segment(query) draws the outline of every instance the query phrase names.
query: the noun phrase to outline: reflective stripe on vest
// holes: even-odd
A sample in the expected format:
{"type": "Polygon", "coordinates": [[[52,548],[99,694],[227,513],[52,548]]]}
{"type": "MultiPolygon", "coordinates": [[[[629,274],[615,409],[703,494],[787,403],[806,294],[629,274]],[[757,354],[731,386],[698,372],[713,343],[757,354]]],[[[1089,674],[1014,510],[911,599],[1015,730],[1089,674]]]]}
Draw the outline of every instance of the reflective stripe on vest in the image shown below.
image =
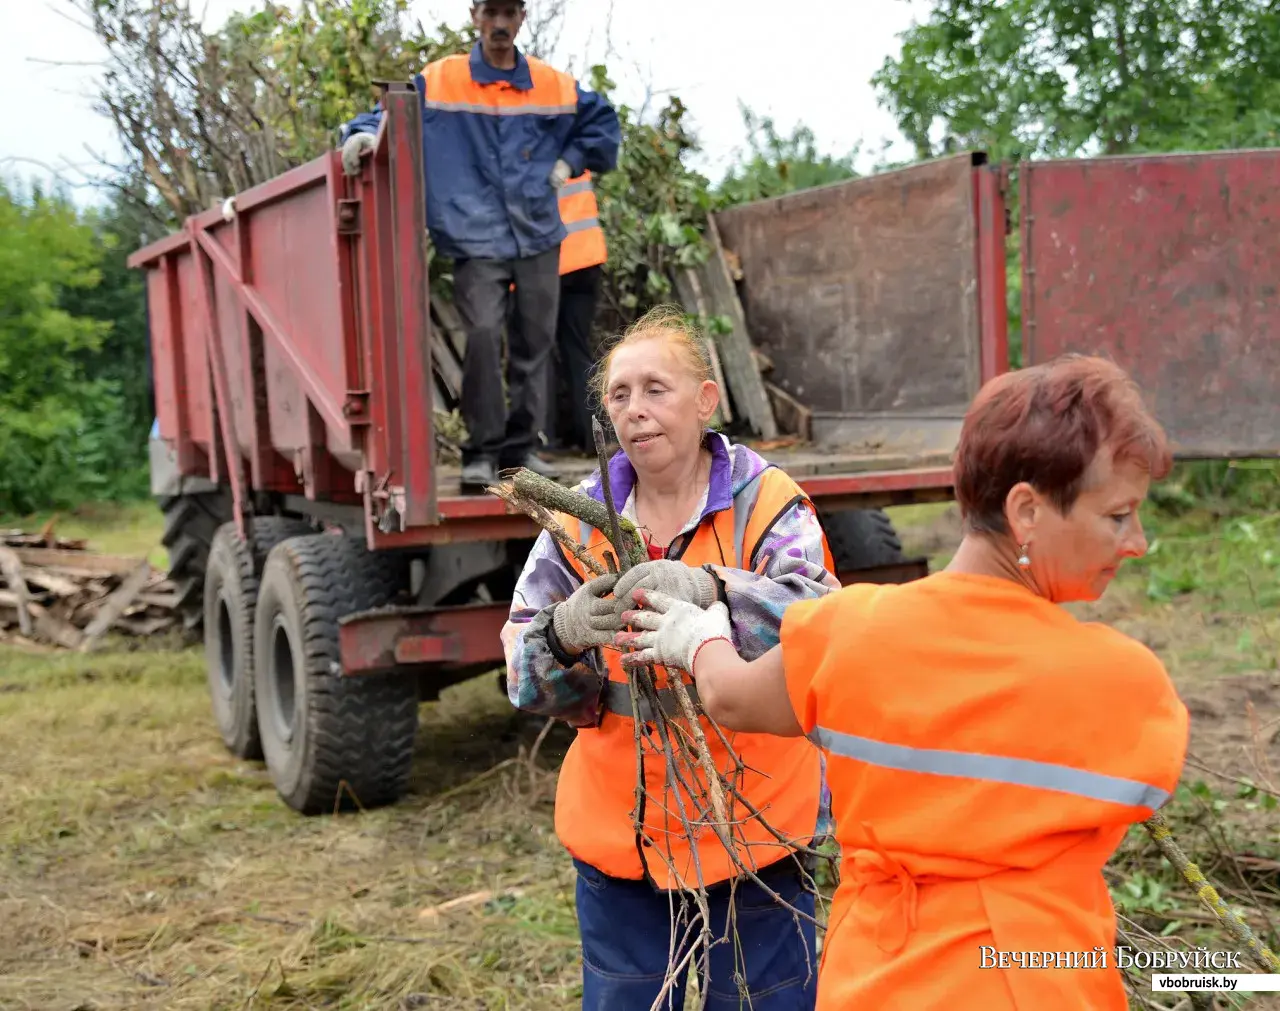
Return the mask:
{"type": "Polygon", "coordinates": [[[594,186],[589,173],[585,173],[581,176],[567,182],[561,187],[559,194],[561,198],[575,195],[584,192],[594,192],[594,186]]]}
{"type": "Polygon", "coordinates": [[[526,58],[533,87],[528,90],[492,85],[481,85],[471,77],[469,54],[457,54],[428,64],[424,71],[426,87],[424,107],[436,111],[505,117],[528,115],[572,115],[576,113],[578,100],[576,83],[573,78],[532,57],[526,58]]]}
{"type": "Polygon", "coordinates": [[[566,229],[566,236],[562,242],[559,269],[561,275],[607,263],[608,253],[604,233],[600,226],[598,205],[591,174],[588,170],[577,177],[566,181],[559,191],[558,204],[562,221],[566,229]]]}
{"type": "Polygon", "coordinates": [[[917,748],[887,743],[818,726],[810,738],[835,755],[890,769],[964,778],[1057,791],[1086,799],[1156,809],[1169,800],[1169,793],[1157,787],[1137,781],[1040,761],[965,752],[917,748]]]}

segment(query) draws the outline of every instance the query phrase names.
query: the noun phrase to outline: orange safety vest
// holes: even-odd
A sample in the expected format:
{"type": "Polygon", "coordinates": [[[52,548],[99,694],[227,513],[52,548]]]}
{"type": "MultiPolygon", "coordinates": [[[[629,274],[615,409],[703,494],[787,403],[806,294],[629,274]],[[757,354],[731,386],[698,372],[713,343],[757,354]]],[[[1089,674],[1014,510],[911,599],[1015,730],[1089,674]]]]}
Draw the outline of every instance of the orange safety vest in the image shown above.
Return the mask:
{"type": "MultiPolygon", "coordinates": [[[[701,826],[696,839],[697,867],[693,862],[693,850],[678,818],[671,816],[681,802],[693,821],[697,807],[683,786],[670,783],[660,745],[643,739],[645,843],[638,844],[633,818],[636,780],[636,748],[626,676],[617,650],[606,649],[606,710],[598,728],[580,728],[560,768],[554,821],[560,841],[572,855],[608,875],[626,879],[647,878],[663,890],[696,887],[699,879],[707,885],[736,876],[739,872],[712,828],[701,826]]],[[[724,732],[744,767],[739,791],[783,838],[807,844],[816,828],[821,788],[821,756],[805,738],[724,732]]],[[[759,543],[777,518],[800,497],[808,501],[792,478],[772,465],[735,495],[733,506],[704,519],[679,560],[693,567],[711,563],[747,569],[757,562],[759,543]]],[[[761,868],[793,853],[739,805],[728,813],[738,840],[737,857],[746,867],[761,868]]],[[[603,565],[605,550],[612,551],[604,534],[562,513],[556,518],[570,530],[577,530],[589,554],[603,565]]],[[[706,718],[700,718],[713,760],[727,777],[738,768],[706,718]]],[[[667,685],[670,672],[661,666],[655,668],[664,706],[679,711],[667,685]]],[[[585,580],[591,577],[580,561],[563,551],[564,561],[585,580]]],[[[824,537],[827,571],[835,569],[824,537]]]]}
{"type": "Polygon", "coordinates": [[[1009,580],[944,572],[901,586],[852,585],[819,600],[796,603],[784,615],[780,640],[789,695],[801,724],[824,751],[842,867],[820,962],[818,1010],[900,1007],[926,1011],[1124,1011],[1128,1003],[1114,953],[1115,914],[1101,870],[1132,824],[1148,818],[1176,789],[1187,744],[1188,714],[1163,666],[1146,647],[1103,625],[1079,622],[1067,612],[1009,580]]]}
{"type": "Polygon", "coordinates": [[[562,240],[559,271],[561,275],[607,262],[608,254],[604,232],[600,225],[598,205],[590,172],[586,171],[579,176],[566,181],[559,191],[559,210],[568,235],[562,240]]]}

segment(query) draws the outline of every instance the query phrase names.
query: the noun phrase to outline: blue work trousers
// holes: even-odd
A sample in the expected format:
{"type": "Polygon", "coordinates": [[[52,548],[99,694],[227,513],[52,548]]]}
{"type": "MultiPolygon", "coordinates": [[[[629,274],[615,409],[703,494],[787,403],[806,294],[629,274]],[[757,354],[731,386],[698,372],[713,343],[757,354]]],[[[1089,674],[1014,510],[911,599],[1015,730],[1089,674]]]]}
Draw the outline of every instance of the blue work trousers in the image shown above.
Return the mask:
{"type": "MultiPolygon", "coordinates": [[[[702,926],[699,920],[690,931],[689,922],[696,908],[690,897],[682,914],[680,896],[657,891],[648,882],[613,878],[577,860],[576,902],[583,949],[583,1011],[648,1011],[662,988],[673,946],[684,954],[702,926]]],[[[708,1011],[812,1011],[816,1004],[818,958],[814,923],[796,917],[752,881],[739,881],[734,892],[734,930],[728,930],[729,884],[709,887],[712,946],[709,953],[709,980],[700,980],[700,990],[709,991],[708,1011]]],[[[760,878],[793,907],[812,918],[815,908],[814,895],[805,889],[794,859],[786,859],[760,873],[760,878]]],[[[684,1007],[685,979],[664,998],[661,1008],[679,1011],[684,1007]]],[[[701,950],[692,961],[701,961],[701,950]]]]}

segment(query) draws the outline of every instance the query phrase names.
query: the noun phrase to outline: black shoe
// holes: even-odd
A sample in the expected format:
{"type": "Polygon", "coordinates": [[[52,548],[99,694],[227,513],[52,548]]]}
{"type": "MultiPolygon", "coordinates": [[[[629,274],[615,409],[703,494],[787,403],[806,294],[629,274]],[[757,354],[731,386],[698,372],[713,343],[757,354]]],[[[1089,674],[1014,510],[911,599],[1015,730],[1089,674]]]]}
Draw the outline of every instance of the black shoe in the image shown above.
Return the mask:
{"type": "Polygon", "coordinates": [[[463,465],[461,476],[461,483],[463,491],[484,491],[487,486],[496,484],[498,480],[497,470],[492,461],[482,458],[463,465]]]}

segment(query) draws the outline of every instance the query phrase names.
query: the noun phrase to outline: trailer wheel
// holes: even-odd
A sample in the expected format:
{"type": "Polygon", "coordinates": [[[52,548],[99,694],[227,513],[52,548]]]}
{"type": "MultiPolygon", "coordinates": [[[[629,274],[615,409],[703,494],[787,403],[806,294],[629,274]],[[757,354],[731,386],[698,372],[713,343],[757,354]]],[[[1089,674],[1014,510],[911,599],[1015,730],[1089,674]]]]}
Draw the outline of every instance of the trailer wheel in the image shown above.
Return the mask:
{"type": "Polygon", "coordinates": [[[162,543],[169,555],[169,577],[177,589],[177,606],[185,631],[193,633],[200,629],[203,618],[203,586],[212,542],[219,527],[233,518],[231,495],[223,490],[212,492],[161,497],[158,501],[164,516],[162,543]]]}
{"type": "Polygon", "coordinates": [[[255,614],[255,679],[259,730],[266,763],[280,796],[291,807],[305,815],[359,806],[370,808],[395,802],[407,787],[417,726],[418,699],[416,678],[393,675],[344,678],[340,665],[338,620],[346,614],[387,605],[407,583],[406,568],[398,559],[368,552],[362,542],[342,536],[319,534],[285,540],[270,553],[263,572],[255,614]]]}
{"type": "Polygon", "coordinates": [[[253,520],[253,552],[239,534],[234,523],[226,523],[217,530],[210,549],[204,581],[203,605],[204,641],[207,675],[215,721],[228,751],[249,761],[263,758],[254,701],[253,646],[253,620],[258,591],[258,575],[272,546],[288,538],[310,532],[310,524],[303,520],[280,517],[261,517],[253,520]]]}
{"type": "Polygon", "coordinates": [[[843,572],[880,566],[901,564],[906,561],[901,542],[888,515],[881,509],[846,510],[821,516],[822,522],[838,572],[843,572]]]}

